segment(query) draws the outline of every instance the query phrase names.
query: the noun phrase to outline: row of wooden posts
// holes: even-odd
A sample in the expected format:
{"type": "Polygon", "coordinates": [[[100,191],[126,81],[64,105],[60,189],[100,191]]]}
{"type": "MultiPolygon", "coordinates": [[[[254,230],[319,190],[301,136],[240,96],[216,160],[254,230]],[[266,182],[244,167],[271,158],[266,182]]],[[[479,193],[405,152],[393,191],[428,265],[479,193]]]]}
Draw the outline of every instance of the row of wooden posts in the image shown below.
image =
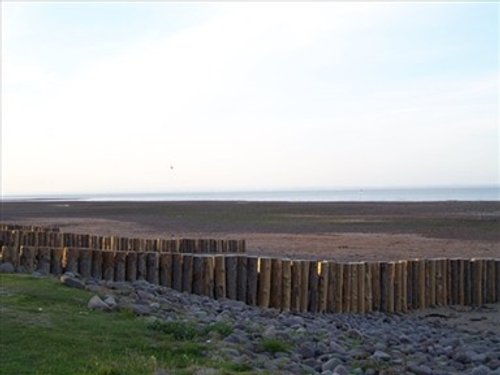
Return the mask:
{"type": "Polygon", "coordinates": [[[96,249],[110,250],[175,252],[186,253],[244,253],[246,250],[246,244],[245,240],[241,240],[231,239],[227,240],[221,239],[194,239],[176,238],[170,239],[158,238],[154,239],[132,238],[113,236],[101,236],[85,234],[66,233],[57,231],[43,230],[16,230],[0,230],[0,246],[12,246],[18,248],[22,246],[47,247],[72,247],[96,249]]]}
{"type": "Polygon", "coordinates": [[[0,230],[3,231],[21,230],[24,231],[47,231],[60,232],[60,227],[50,226],[27,225],[16,224],[2,223],[1,223],[0,224],[0,230]]]}
{"type": "Polygon", "coordinates": [[[43,273],[60,274],[65,271],[78,272],[82,277],[131,282],[142,279],[180,291],[202,295],[217,299],[226,298],[242,301],[250,305],[275,308],[285,311],[310,312],[346,312],[361,313],[378,311],[403,313],[410,310],[449,305],[477,305],[500,302],[500,259],[420,259],[391,262],[348,262],[298,260],[240,255],[221,255],[123,251],[110,251],[69,247],[57,248],[23,246],[19,248],[2,246],[2,261],[14,264],[20,271],[29,272],[37,270],[43,273]]]}

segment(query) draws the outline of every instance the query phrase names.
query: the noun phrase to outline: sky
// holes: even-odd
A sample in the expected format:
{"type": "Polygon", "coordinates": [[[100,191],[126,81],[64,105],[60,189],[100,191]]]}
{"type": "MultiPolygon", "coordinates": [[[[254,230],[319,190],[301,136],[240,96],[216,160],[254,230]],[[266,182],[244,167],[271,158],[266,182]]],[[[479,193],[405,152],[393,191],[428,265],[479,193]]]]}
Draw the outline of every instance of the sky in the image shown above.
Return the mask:
{"type": "Polygon", "coordinates": [[[1,195],[44,194],[262,190],[315,188],[500,185],[499,80],[499,3],[408,2],[270,2],[144,2],[5,2],[1,2],[2,40],[1,195]]]}

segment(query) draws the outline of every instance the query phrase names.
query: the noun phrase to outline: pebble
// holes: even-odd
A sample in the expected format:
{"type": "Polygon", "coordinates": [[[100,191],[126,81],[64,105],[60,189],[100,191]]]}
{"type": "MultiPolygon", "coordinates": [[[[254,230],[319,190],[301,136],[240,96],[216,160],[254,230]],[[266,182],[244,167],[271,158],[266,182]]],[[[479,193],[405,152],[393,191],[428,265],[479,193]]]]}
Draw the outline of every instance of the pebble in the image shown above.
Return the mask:
{"type": "MultiPolygon", "coordinates": [[[[411,314],[404,316],[389,315],[378,312],[364,315],[338,314],[282,313],[275,309],[263,309],[228,300],[214,300],[207,297],[183,293],[164,287],[151,284],[143,280],[132,283],[115,283],[99,280],[83,281],[75,273],[61,276],[61,282],[71,286],[87,288],[95,293],[89,302],[89,308],[109,310],[114,306],[127,307],[137,315],[156,320],[174,322],[181,320],[195,323],[202,329],[216,323],[229,328],[227,333],[212,331],[204,339],[208,347],[207,354],[214,362],[222,360],[248,364],[254,373],[300,374],[346,375],[350,374],[369,375],[397,374],[406,375],[442,375],[455,373],[477,375],[500,375],[500,343],[495,334],[477,334],[411,314]],[[285,351],[278,346],[276,353],[262,348],[263,339],[271,340],[284,347],[285,351]]],[[[219,374],[217,369],[198,369],[193,373],[201,375],[219,374]]]]}
{"type": "Polygon", "coordinates": [[[0,264],[0,273],[14,273],[15,271],[15,267],[11,264],[13,263],[7,262],[5,262],[0,264]]]}
{"type": "Polygon", "coordinates": [[[73,288],[84,289],[85,285],[82,280],[81,280],[77,278],[72,274],[66,273],[68,274],[63,274],[60,278],[60,282],[65,285],[73,288]]]}

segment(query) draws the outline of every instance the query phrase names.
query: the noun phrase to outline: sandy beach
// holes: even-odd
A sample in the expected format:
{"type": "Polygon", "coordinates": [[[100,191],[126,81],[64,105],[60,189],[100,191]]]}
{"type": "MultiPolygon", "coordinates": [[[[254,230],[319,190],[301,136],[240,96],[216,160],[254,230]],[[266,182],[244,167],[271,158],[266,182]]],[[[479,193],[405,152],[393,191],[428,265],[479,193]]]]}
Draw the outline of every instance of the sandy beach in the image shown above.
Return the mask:
{"type": "Polygon", "coordinates": [[[325,202],[309,203],[265,202],[57,202],[2,202],[1,222],[60,226],[63,231],[81,233],[151,238],[162,237],[243,238],[247,240],[247,251],[252,254],[340,260],[390,260],[419,257],[491,257],[500,255],[500,202],[458,202],[406,203],[325,202]]]}

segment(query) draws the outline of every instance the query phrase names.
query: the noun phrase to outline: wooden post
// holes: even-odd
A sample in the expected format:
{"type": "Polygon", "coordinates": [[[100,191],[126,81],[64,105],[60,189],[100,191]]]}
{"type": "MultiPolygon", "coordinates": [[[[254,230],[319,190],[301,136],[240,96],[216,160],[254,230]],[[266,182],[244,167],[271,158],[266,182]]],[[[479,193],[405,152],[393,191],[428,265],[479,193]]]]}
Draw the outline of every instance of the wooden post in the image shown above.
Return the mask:
{"type": "Polygon", "coordinates": [[[352,269],[349,263],[345,263],[343,266],[343,289],[342,296],[343,294],[342,308],[343,306],[342,312],[351,312],[352,285],[352,269]]]}
{"type": "Polygon", "coordinates": [[[102,251],[103,266],[103,278],[106,280],[113,281],[114,279],[114,251],[110,250],[106,251],[102,251]]]}
{"type": "Polygon", "coordinates": [[[258,305],[261,307],[268,308],[270,303],[270,298],[271,276],[271,258],[259,258],[259,274],[258,297],[258,305]]]}
{"type": "Polygon", "coordinates": [[[203,275],[204,267],[204,257],[200,255],[193,256],[193,293],[199,295],[204,295],[204,273],[203,275]]]}
{"type": "Polygon", "coordinates": [[[426,274],[429,274],[429,294],[428,292],[429,297],[428,302],[426,298],[426,303],[430,306],[435,306],[437,303],[436,295],[437,285],[437,277],[439,273],[437,269],[437,262],[434,258],[430,260],[426,261],[426,274]]]}
{"type": "Polygon", "coordinates": [[[352,262],[347,265],[350,269],[351,290],[350,303],[350,312],[357,313],[359,312],[358,297],[358,272],[357,263],[352,263],[352,262]]]}
{"type": "Polygon", "coordinates": [[[258,279],[258,259],[255,257],[248,257],[247,260],[247,303],[252,306],[258,305],[257,304],[258,279]]]}
{"type": "Polygon", "coordinates": [[[210,298],[214,298],[214,257],[212,256],[206,256],[202,259],[204,259],[204,295],[210,297],[210,298]]]}
{"type": "Polygon", "coordinates": [[[426,265],[425,260],[418,260],[417,266],[418,278],[418,308],[423,309],[427,308],[426,302],[425,283],[425,273],[426,265]]]}
{"type": "Polygon", "coordinates": [[[226,278],[226,297],[233,300],[237,300],[237,287],[238,273],[237,275],[238,270],[237,263],[238,261],[237,256],[225,256],[226,278]]]}
{"type": "Polygon", "coordinates": [[[14,267],[15,268],[17,268],[19,264],[19,253],[17,248],[13,246],[2,246],[2,261],[11,263],[14,267]]]}
{"type": "Polygon", "coordinates": [[[183,292],[192,293],[193,287],[193,256],[189,254],[185,254],[183,257],[183,261],[182,265],[183,269],[182,276],[182,290],[183,292]]]}
{"type": "Polygon", "coordinates": [[[373,297],[372,276],[372,269],[371,264],[367,263],[365,265],[365,312],[369,312],[373,311],[373,297]]]}
{"type": "Polygon", "coordinates": [[[367,312],[366,311],[366,306],[365,302],[366,294],[365,277],[366,269],[365,263],[361,262],[360,261],[357,265],[357,269],[358,289],[357,293],[358,295],[358,312],[363,313],[367,312]]]}
{"type": "Polygon", "coordinates": [[[500,259],[495,259],[495,284],[496,286],[495,291],[496,293],[495,302],[500,302],[500,259]]]}
{"type": "Polygon", "coordinates": [[[92,265],[92,251],[88,249],[79,249],[79,272],[82,278],[87,278],[91,277],[92,265]]]}
{"type": "Polygon", "coordinates": [[[120,282],[124,282],[126,279],[126,261],[127,255],[126,251],[116,251],[115,254],[115,271],[114,269],[115,277],[115,281],[120,282]]]}
{"type": "Polygon", "coordinates": [[[345,265],[341,263],[334,263],[334,267],[335,271],[334,273],[335,281],[335,301],[334,310],[337,314],[345,311],[344,300],[344,273],[345,265]]]}
{"type": "Polygon", "coordinates": [[[310,265],[309,261],[300,261],[301,272],[300,285],[300,312],[307,312],[308,308],[309,300],[309,273],[310,265]]]}
{"type": "Polygon", "coordinates": [[[155,251],[150,251],[146,253],[147,273],[147,281],[152,284],[158,285],[159,283],[159,253],[155,251]]]}
{"type": "Polygon", "coordinates": [[[215,261],[215,298],[217,299],[226,298],[226,269],[225,256],[219,255],[214,257],[215,261]]]}
{"type": "Polygon", "coordinates": [[[328,297],[329,275],[329,266],[328,262],[323,261],[318,263],[319,280],[318,285],[318,312],[323,313],[327,312],[328,306],[328,297]]]}
{"type": "Polygon", "coordinates": [[[405,261],[401,261],[401,277],[402,281],[401,300],[401,306],[402,312],[406,313],[408,310],[408,298],[407,293],[408,289],[407,284],[408,276],[407,278],[408,263],[406,260],[405,261]]]}
{"type": "Polygon", "coordinates": [[[309,261],[309,282],[308,311],[313,312],[317,312],[318,308],[318,286],[319,281],[318,272],[318,261],[309,261]]]}
{"type": "Polygon", "coordinates": [[[487,262],[487,275],[488,293],[487,302],[489,303],[493,303],[497,302],[496,300],[496,296],[497,292],[496,289],[500,286],[495,284],[496,277],[495,260],[493,259],[489,259],[485,262],[487,262]]]}
{"type": "Polygon", "coordinates": [[[380,266],[380,262],[374,262],[369,265],[372,272],[372,307],[373,311],[381,311],[381,291],[380,287],[381,285],[380,266]]]}
{"type": "Polygon", "coordinates": [[[180,253],[175,253],[172,257],[172,276],[173,274],[172,283],[172,288],[178,291],[182,291],[182,267],[183,255],[180,253]]]}
{"type": "Polygon", "coordinates": [[[68,247],[65,247],[63,251],[63,266],[64,272],[70,272],[77,273],[78,271],[78,253],[77,249],[68,247]]]}
{"type": "Polygon", "coordinates": [[[442,261],[443,260],[439,259],[435,261],[436,265],[436,304],[439,306],[444,306],[444,284],[444,277],[442,263],[442,261]]]}
{"type": "Polygon", "coordinates": [[[483,305],[482,284],[482,272],[483,274],[482,260],[478,259],[473,259],[471,263],[472,267],[473,279],[473,305],[483,305]]]}
{"type": "Polygon", "coordinates": [[[281,309],[282,295],[282,282],[283,274],[282,263],[281,259],[277,258],[272,258],[271,263],[271,278],[270,301],[270,307],[281,309]]]}
{"type": "Polygon", "coordinates": [[[46,275],[50,274],[51,257],[51,253],[50,248],[46,247],[42,247],[38,249],[37,258],[37,271],[44,275],[46,275]]]}
{"type": "Polygon", "coordinates": [[[443,306],[447,306],[448,304],[448,277],[449,279],[448,272],[448,260],[446,259],[442,259],[440,260],[441,272],[443,276],[443,306]]]}
{"type": "Polygon", "coordinates": [[[465,259],[464,262],[464,295],[465,305],[471,305],[473,304],[472,291],[473,280],[472,275],[472,267],[471,263],[472,263],[470,259],[465,259]]]}
{"type": "Polygon", "coordinates": [[[137,280],[137,272],[138,268],[137,259],[137,254],[139,254],[135,251],[128,251],[126,254],[126,280],[130,282],[133,282],[137,280]]]}
{"type": "Polygon", "coordinates": [[[398,313],[401,313],[403,309],[402,304],[403,300],[402,295],[403,295],[402,291],[403,287],[402,272],[402,263],[398,261],[394,265],[395,269],[394,290],[394,311],[398,313]]]}
{"type": "Polygon", "coordinates": [[[329,269],[327,292],[327,312],[332,313],[335,311],[335,297],[336,283],[335,279],[336,267],[334,263],[330,261],[327,264],[329,269]]]}
{"type": "Polygon", "coordinates": [[[159,279],[160,285],[165,286],[170,288],[172,285],[172,254],[164,252],[163,251],[160,255],[160,264],[159,279]]]}
{"type": "Polygon", "coordinates": [[[21,246],[20,261],[20,265],[24,270],[24,272],[31,273],[34,271],[35,267],[35,248],[31,246],[21,246]]]}
{"type": "Polygon", "coordinates": [[[291,260],[286,259],[282,261],[282,292],[281,307],[282,311],[286,312],[290,311],[291,307],[291,302],[292,280],[292,267],[291,269],[292,264],[291,260]]]}
{"type": "Polygon", "coordinates": [[[247,301],[247,258],[246,256],[238,256],[237,261],[237,269],[238,267],[237,276],[237,300],[245,302],[247,301]]]}
{"type": "Polygon", "coordinates": [[[291,311],[296,312],[300,311],[301,302],[300,298],[301,284],[301,262],[294,260],[291,265],[291,291],[290,302],[291,306],[290,307],[291,311]]]}

